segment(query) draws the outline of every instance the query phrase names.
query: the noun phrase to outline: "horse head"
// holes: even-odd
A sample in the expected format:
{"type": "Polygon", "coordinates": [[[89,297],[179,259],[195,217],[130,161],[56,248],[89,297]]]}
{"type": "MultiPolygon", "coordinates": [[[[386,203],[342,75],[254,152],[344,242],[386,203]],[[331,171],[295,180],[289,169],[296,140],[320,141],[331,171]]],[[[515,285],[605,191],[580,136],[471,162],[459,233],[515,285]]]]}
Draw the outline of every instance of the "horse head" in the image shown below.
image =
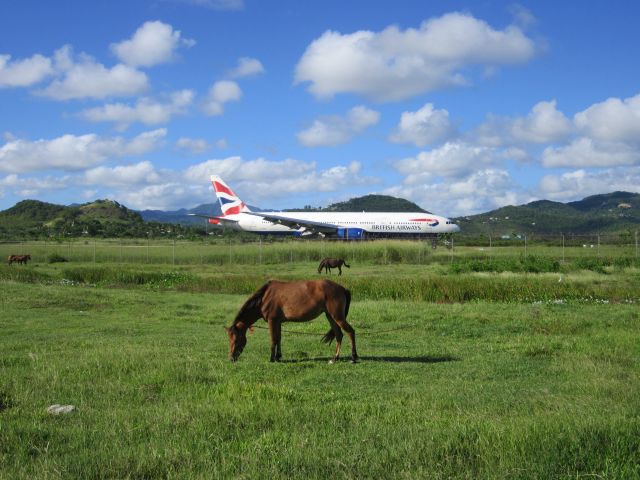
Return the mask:
{"type": "Polygon", "coordinates": [[[247,339],[246,335],[247,329],[241,321],[229,327],[225,327],[229,338],[229,359],[234,363],[239,357],[247,343],[247,339]]]}

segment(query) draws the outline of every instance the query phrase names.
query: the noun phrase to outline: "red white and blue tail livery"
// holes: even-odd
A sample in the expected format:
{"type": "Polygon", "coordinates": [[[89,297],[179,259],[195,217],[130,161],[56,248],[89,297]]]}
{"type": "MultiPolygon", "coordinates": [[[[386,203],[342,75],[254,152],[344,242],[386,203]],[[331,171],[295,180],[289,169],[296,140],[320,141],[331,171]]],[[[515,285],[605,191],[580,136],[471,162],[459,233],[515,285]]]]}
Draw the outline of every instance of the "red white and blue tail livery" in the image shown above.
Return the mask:
{"type": "Polygon", "coordinates": [[[219,176],[211,175],[211,181],[222,210],[222,215],[217,217],[207,217],[211,223],[225,225],[240,230],[261,234],[283,234],[299,236],[314,235],[336,237],[346,239],[356,239],[386,237],[428,237],[435,239],[438,234],[459,232],[460,228],[450,219],[429,213],[421,212],[297,212],[290,211],[270,212],[253,212],[246,205],[219,176]]]}
{"type": "Polygon", "coordinates": [[[211,181],[217,197],[220,203],[222,214],[223,216],[234,215],[243,212],[248,212],[249,210],[243,202],[219,176],[211,176],[211,181]]]}

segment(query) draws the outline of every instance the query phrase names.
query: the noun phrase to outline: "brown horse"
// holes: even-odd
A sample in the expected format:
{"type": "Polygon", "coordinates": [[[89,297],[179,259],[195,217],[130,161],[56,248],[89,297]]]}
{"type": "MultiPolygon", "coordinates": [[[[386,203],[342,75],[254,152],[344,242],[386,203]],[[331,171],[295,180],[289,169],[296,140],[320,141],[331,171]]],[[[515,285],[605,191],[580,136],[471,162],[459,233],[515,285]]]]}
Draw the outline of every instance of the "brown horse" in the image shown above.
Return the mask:
{"type": "Polygon", "coordinates": [[[326,273],[330,273],[332,268],[338,268],[340,276],[342,273],[341,266],[343,265],[348,268],[351,268],[344,259],[332,258],[324,258],[320,263],[318,269],[318,273],[322,273],[321,272],[324,267],[326,273]]]}
{"type": "Polygon", "coordinates": [[[247,343],[246,332],[260,317],[268,322],[271,342],[271,362],[281,360],[281,323],[286,322],[302,322],[312,320],[324,312],[331,327],[322,339],[326,344],[336,338],[336,352],[330,363],[336,361],[339,357],[343,335],[342,328],[346,331],[351,341],[352,353],[352,360],[354,364],[358,359],[355,340],[355,331],[346,320],[351,298],[350,292],[339,284],[326,280],[284,282],[272,280],[264,285],[249,298],[240,309],[231,327],[225,327],[229,338],[229,357],[231,361],[236,361],[247,343]]]}
{"type": "Polygon", "coordinates": [[[15,263],[26,264],[31,258],[30,254],[26,254],[28,255],[9,255],[8,260],[7,258],[8,264],[9,265],[10,265],[15,262],[15,263]]]}

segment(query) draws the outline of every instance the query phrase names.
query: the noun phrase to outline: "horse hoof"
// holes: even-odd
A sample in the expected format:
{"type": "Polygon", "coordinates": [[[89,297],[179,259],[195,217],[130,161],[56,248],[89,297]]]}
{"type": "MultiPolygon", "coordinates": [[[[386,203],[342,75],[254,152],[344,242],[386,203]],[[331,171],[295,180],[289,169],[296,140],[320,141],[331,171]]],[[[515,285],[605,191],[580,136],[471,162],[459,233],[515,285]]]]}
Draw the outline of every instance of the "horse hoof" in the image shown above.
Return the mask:
{"type": "Polygon", "coordinates": [[[336,360],[335,359],[331,359],[327,362],[330,364],[334,364],[336,360]]]}

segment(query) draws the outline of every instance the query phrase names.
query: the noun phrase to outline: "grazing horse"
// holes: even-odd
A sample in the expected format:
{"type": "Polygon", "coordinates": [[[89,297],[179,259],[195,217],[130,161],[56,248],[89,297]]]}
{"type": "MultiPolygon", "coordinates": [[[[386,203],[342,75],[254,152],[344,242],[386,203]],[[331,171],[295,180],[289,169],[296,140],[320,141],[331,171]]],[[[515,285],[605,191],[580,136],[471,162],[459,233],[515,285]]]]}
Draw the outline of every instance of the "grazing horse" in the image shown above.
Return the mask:
{"type": "Polygon", "coordinates": [[[331,327],[322,339],[326,344],[336,338],[336,352],[330,364],[339,358],[344,329],[350,338],[352,350],[352,363],[358,360],[355,339],[355,331],[346,320],[351,298],[350,291],[338,284],[328,280],[320,280],[285,282],[271,280],[254,293],[241,307],[231,327],[225,327],[229,338],[229,357],[231,361],[236,361],[247,343],[246,332],[260,317],[268,322],[271,342],[271,362],[281,360],[281,323],[286,322],[301,322],[313,320],[324,312],[331,327]]]}
{"type": "Polygon", "coordinates": [[[31,258],[30,254],[26,254],[28,255],[9,255],[8,260],[7,258],[8,264],[9,265],[10,265],[15,262],[18,263],[23,264],[27,264],[27,262],[32,259],[31,258]]]}
{"type": "Polygon", "coordinates": [[[320,263],[318,269],[318,273],[322,273],[321,272],[324,267],[326,273],[330,273],[332,268],[338,268],[340,276],[342,273],[341,266],[343,265],[348,268],[351,268],[344,259],[332,258],[324,258],[320,263]]]}

